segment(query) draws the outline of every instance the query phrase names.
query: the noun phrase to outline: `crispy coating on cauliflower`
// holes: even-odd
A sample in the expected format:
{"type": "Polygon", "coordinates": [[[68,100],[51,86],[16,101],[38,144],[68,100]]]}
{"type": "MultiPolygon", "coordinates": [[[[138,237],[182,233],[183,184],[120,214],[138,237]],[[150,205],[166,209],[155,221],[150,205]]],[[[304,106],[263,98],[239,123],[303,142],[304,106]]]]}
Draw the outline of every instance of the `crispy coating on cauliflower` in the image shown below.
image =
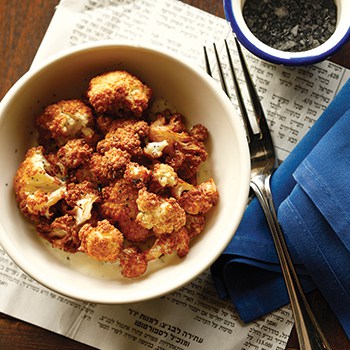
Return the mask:
{"type": "Polygon", "coordinates": [[[195,124],[190,130],[190,134],[196,139],[201,142],[205,142],[207,140],[208,136],[208,131],[206,127],[201,124],[195,124]]]}
{"type": "Polygon", "coordinates": [[[102,199],[100,209],[102,216],[108,218],[112,223],[116,223],[123,234],[130,241],[138,242],[146,240],[151,234],[148,229],[141,225],[136,219],[139,212],[136,202],[138,195],[138,189],[125,179],[122,178],[117,180],[110,186],[104,187],[102,190],[102,199]]]}
{"type": "Polygon", "coordinates": [[[124,239],[122,233],[107,220],[99,221],[95,227],[88,223],[83,226],[79,231],[79,237],[81,241],[81,244],[79,248],[79,252],[84,252],[93,258],[100,261],[109,262],[115,262],[122,248],[124,239]]]}
{"type": "Polygon", "coordinates": [[[103,138],[110,132],[115,130],[119,128],[122,128],[127,126],[131,126],[139,122],[141,120],[138,118],[131,117],[127,118],[121,117],[116,118],[112,115],[102,114],[98,114],[96,118],[96,124],[95,122],[96,127],[99,132],[103,137],[103,138]]]}
{"type": "Polygon", "coordinates": [[[99,133],[104,137],[111,129],[111,127],[114,121],[118,119],[114,119],[112,116],[103,114],[98,114],[95,119],[95,126],[99,133]]]}
{"type": "Polygon", "coordinates": [[[156,120],[150,124],[149,139],[152,142],[161,142],[165,140],[168,144],[163,150],[163,154],[165,154],[165,162],[173,167],[180,177],[185,180],[192,178],[196,174],[201,163],[207,159],[207,152],[203,141],[200,139],[204,137],[204,126],[198,126],[193,130],[197,131],[192,135],[184,129],[184,127],[177,114],[175,115],[168,120],[163,116],[159,114],[156,120]],[[200,136],[193,136],[195,135],[202,135],[200,136]]]}
{"type": "Polygon", "coordinates": [[[54,248],[58,248],[64,251],[72,253],[76,252],[80,245],[80,240],[78,236],[76,221],[74,217],[66,213],[65,215],[55,218],[52,222],[44,220],[42,220],[37,224],[36,228],[39,235],[49,241],[54,248]]]}
{"type": "Polygon", "coordinates": [[[98,191],[93,184],[87,181],[78,184],[74,183],[67,183],[67,190],[65,200],[68,206],[72,208],[69,212],[75,219],[78,226],[85,222],[91,219],[92,215],[92,211],[94,203],[100,202],[100,197],[98,191]]]}
{"type": "Polygon", "coordinates": [[[145,255],[148,262],[156,259],[164,255],[168,255],[176,252],[179,257],[182,258],[188,254],[190,248],[189,243],[190,245],[190,237],[185,227],[182,228],[169,234],[163,235],[158,238],[150,249],[145,251],[145,255]]]}
{"type": "Polygon", "coordinates": [[[78,167],[85,162],[90,158],[93,152],[93,148],[88,145],[83,139],[74,139],[67,141],[67,143],[58,150],[56,154],[57,159],[57,163],[62,164],[64,169],[74,169],[78,167]]]}
{"type": "Polygon", "coordinates": [[[192,189],[192,190],[184,192],[178,200],[178,202],[181,206],[188,214],[195,215],[208,212],[218,201],[219,195],[217,188],[213,179],[209,179],[209,180],[202,183],[192,189]]]}
{"type": "MultiPolygon", "coordinates": [[[[110,115],[98,115],[96,119],[96,126],[100,133],[104,138],[109,132],[113,132],[120,128],[133,128],[135,132],[137,132],[144,127],[144,120],[138,118],[130,117],[125,117],[115,118],[110,115]]],[[[148,128],[146,131],[148,132],[148,128]]]]}
{"type": "Polygon", "coordinates": [[[113,133],[117,130],[122,128],[123,129],[131,130],[135,133],[142,137],[147,135],[149,130],[147,122],[145,120],[141,120],[136,118],[117,118],[112,120],[112,122],[106,134],[107,139],[109,137],[109,133],[113,133]]]}
{"type": "Polygon", "coordinates": [[[123,126],[110,130],[106,135],[104,139],[100,141],[97,145],[97,151],[102,154],[112,148],[118,148],[122,150],[127,151],[130,155],[134,156],[143,154],[142,144],[144,139],[148,134],[149,126],[145,121],[139,121],[136,123],[126,122],[123,126]]]}
{"type": "Polygon", "coordinates": [[[142,275],[146,272],[148,265],[147,259],[141,250],[136,247],[127,247],[122,250],[118,257],[121,269],[121,273],[124,277],[131,278],[136,278],[142,275]]]}
{"type": "Polygon", "coordinates": [[[98,153],[94,153],[91,157],[89,164],[89,169],[93,176],[99,183],[107,185],[109,183],[122,175],[126,167],[130,162],[131,157],[129,153],[125,151],[118,148],[111,148],[102,155],[98,153]]]}
{"type": "Polygon", "coordinates": [[[180,206],[174,198],[164,198],[158,195],[149,192],[144,188],[139,190],[138,197],[136,201],[139,212],[135,221],[149,230],[152,229],[156,235],[161,235],[167,233],[171,233],[178,230],[186,224],[186,215],[184,210],[180,206]]]}
{"type": "Polygon", "coordinates": [[[88,143],[93,142],[96,137],[95,132],[93,128],[94,124],[94,117],[91,108],[84,104],[81,100],[74,99],[72,100],[62,100],[56,103],[52,104],[45,108],[44,112],[36,118],[36,123],[39,133],[39,142],[48,147],[52,146],[52,140],[59,146],[64,145],[69,140],[77,138],[82,138],[88,143]]]}
{"type": "Polygon", "coordinates": [[[16,173],[14,180],[14,187],[16,198],[22,213],[27,217],[36,222],[39,220],[40,216],[48,218],[52,216],[51,207],[64,198],[66,191],[66,182],[54,175],[54,172],[51,165],[44,155],[44,150],[42,146],[30,148],[27,152],[24,160],[20,165],[16,173]]]}
{"type": "Polygon", "coordinates": [[[205,224],[205,215],[203,214],[193,215],[187,214],[186,217],[186,222],[185,227],[191,239],[197,236],[204,230],[205,224]]]}
{"type": "Polygon", "coordinates": [[[154,166],[152,174],[152,180],[164,188],[167,187],[173,187],[177,185],[179,181],[178,175],[170,165],[161,163],[158,163],[154,165],[154,166]]]}
{"type": "Polygon", "coordinates": [[[102,74],[91,79],[87,93],[88,98],[90,103],[98,113],[126,114],[130,114],[136,117],[141,117],[143,112],[147,109],[152,94],[152,90],[148,86],[144,84],[135,76],[125,71],[113,71],[102,74]]]}
{"type": "Polygon", "coordinates": [[[152,172],[144,166],[139,164],[140,163],[133,162],[129,162],[126,166],[125,172],[123,177],[137,188],[141,188],[147,185],[151,177],[152,172]]]}

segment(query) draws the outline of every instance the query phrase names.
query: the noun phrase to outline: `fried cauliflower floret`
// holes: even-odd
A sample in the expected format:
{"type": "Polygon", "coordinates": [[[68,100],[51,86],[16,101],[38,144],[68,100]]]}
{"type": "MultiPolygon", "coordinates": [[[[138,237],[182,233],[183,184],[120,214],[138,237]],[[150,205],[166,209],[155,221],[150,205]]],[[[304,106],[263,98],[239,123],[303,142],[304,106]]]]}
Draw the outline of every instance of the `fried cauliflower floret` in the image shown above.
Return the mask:
{"type": "Polygon", "coordinates": [[[138,213],[136,220],[141,225],[149,230],[153,229],[154,234],[159,235],[176,231],[185,225],[186,221],[186,215],[184,210],[180,206],[174,198],[164,198],[148,191],[144,188],[139,190],[138,197],[136,201],[140,213],[138,213]]]}
{"type": "Polygon", "coordinates": [[[122,275],[127,278],[135,278],[139,277],[145,273],[147,269],[148,263],[144,254],[136,247],[127,247],[122,250],[118,257],[120,265],[122,275]]]}
{"type": "Polygon", "coordinates": [[[179,178],[178,179],[177,184],[171,188],[171,194],[174,198],[179,199],[182,195],[184,192],[192,190],[196,187],[195,186],[179,178]]]}
{"type": "Polygon", "coordinates": [[[175,141],[176,142],[174,134],[184,132],[183,127],[179,128],[178,123],[179,125],[178,119],[172,118],[167,119],[163,114],[158,114],[153,122],[150,123],[149,136],[149,140],[152,142],[160,142],[166,140],[168,143],[168,153],[174,148],[175,141]]]}
{"type": "Polygon", "coordinates": [[[130,114],[136,117],[141,117],[142,113],[148,106],[152,93],[151,89],[140,81],[137,77],[125,71],[111,71],[95,77],[90,81],[87,93],[88,98],[90,103],[98,113],[125,114],[130,114]]]}
{"type": "MultiPolygon", "coordinates": [[[[177,118],[171,118],[168,121],[163,115],[158,115],[156,120],[150,124],[149,135],[149,142],[161,142],[165,140],[168,144],[163,150],[163,154],[165,154],[165,162],[173,167],[180,177],[186,180],[191,178],[196,175],[200,164],[207,159],[207,152],[204,143],[188,132],[184,130],[177,118]]],[[[198,134],[203,135],[204,131],[203,130],[204,126],[200,127],[198,125],[197,129],[201,128],[202,131],[198,134]]]]}
{"type": "Polygon", "coordinates": [[[111,128],[112,123],[116,120],[115,119],[108,115],[102,114],[98,114],[95,119],[95,125],[100,134],[104,137],[108,132],[111,128]]]}
{"type": "Polygon", "coordinates": [[[45,108],[44,112],[36,119],[36,125],[38,129],[40,142],[41,144],[48,145],[52,144],[52,140],[59,146],[64,145],[69,140],[77,138],[82,138],[88,143],[92,142],[96,136],[93,128],[94,124],[94,117],[91,108],[85,105],[81,100],[74,99],[72,100],[62,100],[56,103],[52,104],[45,108]]]}
{"type": "Polygon", "coordinates": [[[106,135],[109,137],[108,133],[111,132],[113,133],[116,129],[124,128],[132,130],[136,133],[143,137],[147,135],[149,130],[148,125],[144,120],[142,120],[135,118],[114,118],[112,122],[107,131],[106,135]]]}
{"type": "Polygon", "coordinates": [[[186,222],[185,227],[191,239],[197,236],[204,230],[205,224],[205,218],[204,214],[193,215],[187,214],[186,217],[186,222]]]}
{"type": "Polygon", "coordinates": [[[178,178],[177,174],[171,166],[167,164],[161,163],[157,163],[153,166],[152,177],[149,186],[149,191],[154,193],[161,194],[170,188],[172,190],[177,186],[180,179],[178,178]]]}
{"type": "Polygon", "coordinates": [[[74,253],[77,251],[80,245],[80,240],[78,236],[78,232],[75,218],[68,214],[55,218],[52,222],[45,220],[40,221],[37,225],[36,228],[40,236],[47,240],[51,243],[52,247],[60,249],[67,252],[74,253]]]}
{"type": "Polygon", "coordinates": [[[144,148],[144,153],[152,158],[156,158],[154,159],[160,158],[163,154],[163,150],[169,145],[167,141],[165,140],[157,142],[148,142],[144,148]]]}
{"type": "Polygon", "coordinates": [[[116,180],[112,185],[102,188],[102,199],[100,207],[101,215],[107,218],[113,223],[117,224],[126,239],[137,242],[141,242],[147,239],[150,235],[150,231],[135,220],[139,212],[136,202],[138,195],[138,189],[125,179],[121,178],[116,180]]]}
{"type": "Polygon", "coordinates": [[[145,121],[139,121],[136,123],[132,123],[128,122],[124,125],[115,129],[113,128],[106,134],[105,139],[101,140],[97,145],[97,151],[102,154],[112,148],[118,148],[127,151],[130,155],[135,156],[143,154],[142,144],[145,138],[148,134],[149,126],[145,121]]]}
{"type": "Polygon", "coordinates": [[[141,188],[145,186],[149,181],[151,177],[151,171],[144,166],[139,164],[135,162],[129,162],[126,166],[125,172],[123,177],[129,182],[137,188],[141,188]]]}
{"type": "Polygon", "coordinates": [[[66,183],[57,176],[55,176],[51,165],[45,157],[44,154],[44,150],[42,146],[30,148],[27,152],[24,160],[20,165],[14,177],[14,188],[17,201],[21,210],[24,215],[30,218],[34,221],[38,221],[40,215],[49,218],[52,214],[49,209],[59,201],[64,198],[66,191],[66,183]]]}
{"type": "Polygon", "coordinates": [[[155,164],[153,169],[152,176],[152,180],[156,182],[162,187],[173,187],[177,185],[179,180],[177,174],[172,167],[167,164],[160,163],[156,164],[155,164]]]}
{"type": "Polygon", "coordinates": [[[207,140],[208,136],[208,131],[206,127],[204,125],[200,124],[197,124],[193,126],[190,131],[191,136],[192,136],[199,141],[204,142],[207,140]]]}
{"type": "Polygon", "coordinates": [[[67,190],[65,198],[65,201],[70,208],[73,208],[68,212],[76,219],[76,225],[80,225],[85,222],[91,219],[92,215],[92,211],[94,203],[100,202],[100,197],[98,191],[93,184],[87,181],[78,184],[72,183],[67,183],[67,190]]]}
{"type": "Polygon", "coordinates": [[[90,158],[93,152],[93,148],[88,145],[83,139],[71,139],[63,146],[57,151],[56,155],[57,159],[57,163],[62,164],[65,169],[74,169],[78,167],[90,158]]]}
{"type": "Polygon", "coordinates": [[[138,128],[143,125],[143,121],[138,118],[132,117],[122,117],[116,118],[110,115],[103,114],[99,114],[96,118],[96,122],[95,124],[101,135],[106,136],[108,133],[120,128],[129,127],[133,127],[135,131],[139,129],[138,128]]]}
{"type": "Polygon", "coordinates": [[[217,188],[213,179],[209,179],[209,180],[202,183],[192,189],[192,190],[184,192],[178,200],[178,202],[180,205],[188,214],[195,215],[208,212],[218,201],[219,195],[217,188]]]}
{"type": "Polygon", "coordinates": [[[108,220],[99,221],[95,227],[88,223],[83,226],[79,231],[79,237],[81,241],[81,244],[79,248],[79,252],[84,252],[93,258],[100,261],[109,262],[115,262],[121,250],[123,244],[124,238],[121,232],[117,228],[110,224],[108,220]]]}
{"type": "Polygon", "coordinates": [[[150,249],[145,251],[145,256],[147,261],[151,261],[156,259],[164,255],[168,255],[176,252],[179,257],[182,258],[188,254],[190,248],[189,243],[190,245],[190,237],[185,227],[182,228],[169,234],[162,235],[157,239],[150,249]]]}
{"type": "Polygon", "coordinates": [[[127,165],[130,161],[131,157],[129,153],[123,150],[116,148],[111,148],[102,155],[98,153],[94,153],[91,158],[89,162],[89,169],[93,176],[99,183],[103,184],[107,184],[117,178],[121,177],[127,165]]]}

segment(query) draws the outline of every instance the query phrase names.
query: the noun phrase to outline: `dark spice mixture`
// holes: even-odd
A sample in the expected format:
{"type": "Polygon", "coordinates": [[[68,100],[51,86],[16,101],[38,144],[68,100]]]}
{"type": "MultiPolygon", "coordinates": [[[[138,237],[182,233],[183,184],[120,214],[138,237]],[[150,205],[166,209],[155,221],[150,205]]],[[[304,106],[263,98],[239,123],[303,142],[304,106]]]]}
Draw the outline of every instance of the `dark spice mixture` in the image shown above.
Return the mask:
{"type": "Polygon", "coordinates": [[[243,9],[243,16],[249,29],[259,40],[272,47],[284,51],[291,51],[296,52],[305,51],[317,47],[327,40],[335,30],[337,14],[337,9],[334,0],[246,0],[243,9]]]}

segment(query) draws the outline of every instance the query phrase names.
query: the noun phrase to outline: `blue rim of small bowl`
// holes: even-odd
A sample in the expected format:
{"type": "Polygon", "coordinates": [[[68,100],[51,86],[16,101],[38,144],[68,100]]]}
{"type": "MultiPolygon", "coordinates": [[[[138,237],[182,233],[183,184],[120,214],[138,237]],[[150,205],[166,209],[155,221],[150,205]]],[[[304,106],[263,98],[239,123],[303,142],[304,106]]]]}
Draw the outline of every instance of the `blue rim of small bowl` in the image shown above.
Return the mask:
{"type": "Polygon", "coordinates": [[[302,65],[308,65],[316,63],[325,60],[332,55],[342,47],[346,42],[350,40],[350,25],[344,36],[331,48],[317,55],[312,55],[301,57],[297,57],[285,58],[277,57],[266,52],[262,50],[253,44],[245,35],[242,31],[236,20],[232,6],[232,0],[223,0],[224,4],[224,10],[226,18],[230,24],[233,31],[236,35],[241,44],[245,47],[251,52],[257,56],[265,60],[276,64],[289,65],[289,66],[293,65],[297,66],[302,65]]]}

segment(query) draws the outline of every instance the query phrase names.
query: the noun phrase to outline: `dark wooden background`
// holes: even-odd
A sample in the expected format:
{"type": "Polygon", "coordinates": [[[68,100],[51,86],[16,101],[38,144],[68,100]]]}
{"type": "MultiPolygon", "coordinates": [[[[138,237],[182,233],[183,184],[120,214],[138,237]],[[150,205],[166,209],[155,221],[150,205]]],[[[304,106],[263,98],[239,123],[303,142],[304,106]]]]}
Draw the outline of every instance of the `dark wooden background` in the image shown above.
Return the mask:
{"type": "MultiPolygon", "coordinates": [[[[53,15],[59,0],[0,0],[0,71],[2,75],[0,86],[0,100],[16,80],[28,70],[53,15]]],[[[92,349],[91,347],[78,343],[67,338],[0,313],[0,349],[7,350],[39,350],[43,349],[52,350],[60,349],[81,350],[92,349]]],[[[334,350],[350,350],[350,342],[346,337],[337,320],[322,297],[317,291],[308,296],[313,309],[334,350]]],[[[222,0],[184,0],[182,1],[220,17],[224,17],[222,0]]],[[[333,61],[350,69],[350,42],[339,52],[330,59],[333,61]]],[[[299,349],[294,330],[293,331],[287,347],[288,350],[299,349]]]]}

